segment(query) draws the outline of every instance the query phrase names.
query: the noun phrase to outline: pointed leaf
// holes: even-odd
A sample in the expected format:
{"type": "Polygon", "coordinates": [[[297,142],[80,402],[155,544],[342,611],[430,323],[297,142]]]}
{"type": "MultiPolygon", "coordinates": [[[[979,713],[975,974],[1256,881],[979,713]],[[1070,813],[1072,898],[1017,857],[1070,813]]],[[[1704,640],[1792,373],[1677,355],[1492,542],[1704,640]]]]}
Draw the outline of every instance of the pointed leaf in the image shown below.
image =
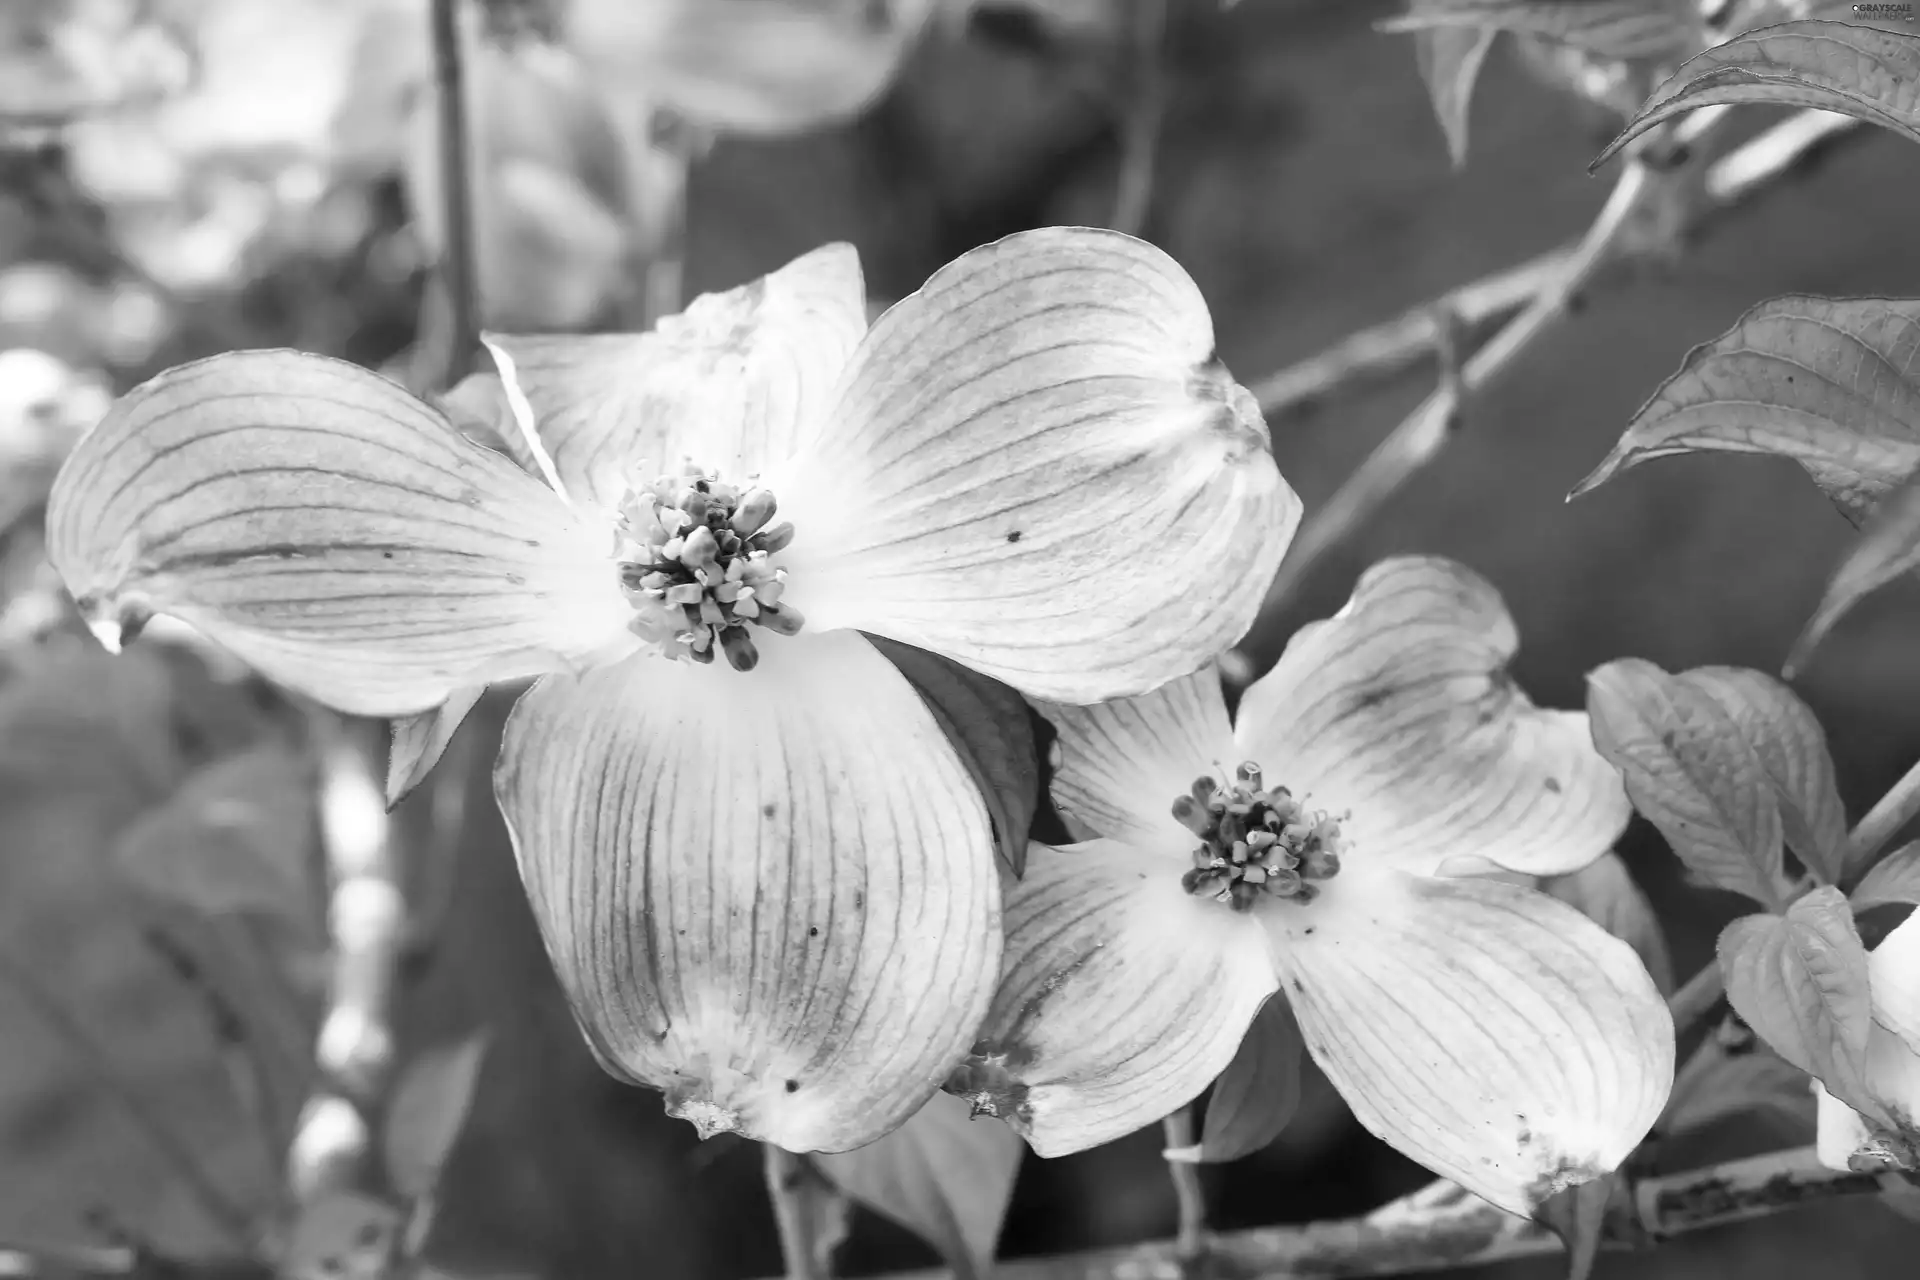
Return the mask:
{"type": "Polygon", "coordinates": [[[1540,36],[1610,58],[1660,57],[1697,46],[1702,28],[1689,0],[1477,0],[1411,0],[1407,14],[1378,23],[1377,29],[1391,33],[1435,27],[1490,27],[1540,36]]]}
{"type": "Polygon", "coordinates": [[[118,864],[132,882],[155,897],[179,903],[209,916],[236,913],[264,915],[307,926],[318,920],[319,887],[309,870],[314,828],[314,779],[308,762],[284,747],[270,744],[215,762],[196,771],[172,798],[123,832],[115,850],[118,864]]]}
{"type": "Polygon", "coordinates": [[[1541,880],[1537,888],[1569,904],[1613,935],[1633,947],[1662,995],[1671,995],[1674,985],[1671,961],[1662,929],[1649,901],[1634,881],[1622,857],[1609,850],[1582,870],[1541,880]]]}
{"type": "Polygon", "coordinates": [[[1618,138],[1593,163],[1602,164],[1635,137],[1673,117],[1707,105],[1756,103],[1836,111],[1891,129],[1920,142],[1920,96],[1913,91],[1920,78],[1920,36],[1828,21],[1795,21],[1751,31],[1694,56],[1657,89],[1618,138]]]}
{"type": "Polygon", "coordinates": [[[1414,31],[1413,38],[1418,66],[1455,169],[1463,167],[1467,156],[1470,115],[1474,89],[1486,56],[1500,32],[1494,26],[1480,27],[1443,27],[1414,31]]]}
{"type": "Polygon", "coordinates": [[[1870,867],[1851,893],[1850,899],[1856,912],[1875,906],[1894,903],[1920,904],[1920,841],[1915,841],[1889,852],[1870,867]]]}
{"type": "Polygon", "coordinates": [[[1825,734],[1813,712],[1783,682],[1756,670],[1732,667],[1701,667],[1684,672],[1677,678],[1711,696],[1739,726],[1743,736],[1753,746],[1777,792],[1786,844],[1825,883],[1840,882],[1849,831],[1825,734]]]}
{"type": "Polygon", "coordinates": [[[1873,298],[1839,300],[1792,294],[1755,305],[1724,335],[1696,347],[1636,414],[1608,457],[1573,490],[1573,497],[1586,493],[1625,469],[1653,459],[1700,451],[1782,456],[1797,462],[1853,523],[1861,524],[1876,503],[1920,468],[1920,301],[1873,298]]]}
{"type": "Polygon", "coordinates": [[[403,1071],[389,1110],[384,1135],[384,1152],[389,1177],[396,1191],[413,1200],[432,1193],[469,1112],[487,1046],[485,1033],[479,1033],[421,1054],[403,1071]]]}
{"type": "Polygon", "coordinates": [[[1198,1159],[1203,1162],[1228,1162],[1263,1149],[1278,1137],[1295,1112],[1300,1098],[1303,1039],[1285,996],[1277,994],[1267,1000],[1254,1019],[1234,1059],[1216,1081],[1207,1103],[1198,1159]]]}
{"type": "Polygon", "coordinates": [[[1797,1140],[1809,1140],[1813,1134],[1814,1102],[1807,1074],[1749,1038],[1741,1051],[1730,1050],[1716,1037],[1709,1037],[1678,1073],[1666,1112],[1658,1128],[1670,1137],[1686,1134],[1734,1116],[1759,1116],[1784,1126],[1797,1140]]]}
{"type": "Polygon", "coordinates": [[[1037,745],[1025,701],[1007,686],[941,656],[879,636],[867,637],[914,687],[973,778],[988,808],[998,852],[1016,877],[1024,874],[1029,831],[1038,802],[1040,781],[1037,745]]]}
{"type": "Polygon", "coordinates": [[[385,798],[389,811],[424,780],[438,762],[467,716],[485,693],[486,685],[456,691],[442,706],[417,715],[393,720],[392,725],[385,798]]]}
{"type": "Polygon", "coordinates": [[[1920,567],[1920,485],[1905,484],[1882,500],[1866,522],[1861,535],[1834,574],[1821,601],[1792,650],[1785,665],[1787,671],[1802,669],[1817,645],[1845,613],[1867,595],[1920,567]]]}
{"type": "Polygon", "coordinates": [[[1688,869],[1709,885],[1740,893],[1769,908],[1785,902],[1788,890],[1781,871],[1782,825],[1777,799],[1763,763],[1734,720],[1714,697],[1640,659],[1623,659],[1594,670],[1589,676],[1588,704],[1595,744],[1602,756],[1621,770],[1633,805],[1659,828],[1688,869]]]}
{"type": "Polygon", "coordinates": [[[1865,1114],[1881,1114],[1860,1081],[1872,1022],[1867,973],[1867,953],[1855,928],[1849,906],[1837,888],[1823,887],[1794,902],[1785,916],[1752,915],[1733,921],[1720,935],[1718,953],[1732,1007],[1781,1057],[1824,1083],[1834,1095],[1865,1114]]]}
{"type": "Polygon", "coordinates": [[[1026,1145],[999,1120],[971,1118],[971,1105],[958,1097],[940,1092],[898,1129],[875,1142],[851,1152],[814,1156],[815,1165],[850,1197],[916,1233],[936,1248],[959,1280],[976,1280],[987,1275],[1026,1145]]]}

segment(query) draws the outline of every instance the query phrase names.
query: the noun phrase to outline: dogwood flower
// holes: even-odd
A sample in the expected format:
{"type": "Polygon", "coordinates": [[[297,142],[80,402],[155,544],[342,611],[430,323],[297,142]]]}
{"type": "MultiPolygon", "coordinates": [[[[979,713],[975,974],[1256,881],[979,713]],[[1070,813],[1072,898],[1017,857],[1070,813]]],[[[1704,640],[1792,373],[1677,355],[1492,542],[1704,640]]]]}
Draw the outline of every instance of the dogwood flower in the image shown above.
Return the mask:
{"type": "Polygon", "coordinates": [[[1920,911],[1916,911],[1886,936],[1867,958],[1872,1020],[1859,1080],[1869,1101],[1878,1103],[1891,1125],[1872,1124],[1817,1081],[1813,1083],[1817,1104],[1816,1154],[1822,1163],[1839,1171],[1855,1167],[1857,1155],[1869,1168],[1890,1162],[1910,1166],[1920,1155],[1920,911]]]}
{"type": "Polygon", "coordinates": [[[1404,558],[1375,565],[1339,615],[1299,631],[1274,669],[1247,689],[1231,726],[1215,674],[1201,671],[1145,696],[1090,707],[1041,706],[1060,733],[1054,797],[1065,818],[1090,839],[1062,848],[1031,846],[1025,878],[1006,889],[1004,975],[973,1054],[946,1086],[1011,1123],[1043,1157],[1066,1154],[1115,1139],[1186,1104],[1223,1071],[1265,1000],[1287,999],[1311,1054],[1366,1128],[1407,1155],[1504,1209],[1525,1214],[1546,1195],[1615,1168],[1656,1120],[1673,1079],[1673,1029],[1663,1001],[1634,951],[1561,901],[1474,869],[1553,875],[1575,870],[1607,850],[1630,816],[1621,780],[1591,746],[1585,714],[1536,709],[1505,674],[1517,634],[1493,588],[1446,560],[1404,558]]]}
{"type": "Polygon", "coordinates": [[[487,683],[539,675],[509,719],[494,782],[535,916],[586,1037],[613,1074],[665,1090],[673,1113],[800,1151],[850,1149],[889,1131],[926,1100],[967,1050],[998,973],[1000,903],[986,807],[931,711],[863,631],[935,652],[1036,696],[1078,703],[1143,692],[1201,665],[1246,630],[1298,516],[1252,399],[1215,362],[1207,308],[1191,280],[1159,250],[1117,233],[1059,227],[1016,235],[960,257],[868,328],[859,262],[849,246],[827,246],[743,288],[703,297],[649,334],[490,339],[531,475],[386,379],[342,362],[283,351],[238,352],[173,369],[126,395],[70,456],[50,496],[49,553],[83,611],[111,646],[148,614],[173,614],[283,684],[343,711],[427,724],[427,761],[487,683]]]}

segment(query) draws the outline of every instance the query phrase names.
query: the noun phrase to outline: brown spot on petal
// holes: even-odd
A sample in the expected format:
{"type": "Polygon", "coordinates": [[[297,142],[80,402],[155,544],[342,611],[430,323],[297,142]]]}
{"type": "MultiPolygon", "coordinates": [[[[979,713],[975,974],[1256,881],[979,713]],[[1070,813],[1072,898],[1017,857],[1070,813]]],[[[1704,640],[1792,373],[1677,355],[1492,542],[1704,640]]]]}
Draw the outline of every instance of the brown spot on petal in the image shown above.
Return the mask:
{"type": "Polygon", "coordinates": [[[976,1046],[972,1055],[951,1073],[943,1089],[969,1102],[974,1119],[984,1116],[1002,1119],[1017,1129],[1022,1129],[1032,1119],[1028,1085],[1012,1073],[1032,1059],[1031,1051],[1018,1048],[995,1051],[985,1044],[976,1046]]]}
{"type": "Polygon", "coordinates": [[[701,1098],[676,1099],[674,1092],[669,1092],[665,1110],[671,1116],[691,1123],[702,1141],[724,1133],[736,1132],[740,1127],[740,1118],[738,1113],[701,1098]]]}

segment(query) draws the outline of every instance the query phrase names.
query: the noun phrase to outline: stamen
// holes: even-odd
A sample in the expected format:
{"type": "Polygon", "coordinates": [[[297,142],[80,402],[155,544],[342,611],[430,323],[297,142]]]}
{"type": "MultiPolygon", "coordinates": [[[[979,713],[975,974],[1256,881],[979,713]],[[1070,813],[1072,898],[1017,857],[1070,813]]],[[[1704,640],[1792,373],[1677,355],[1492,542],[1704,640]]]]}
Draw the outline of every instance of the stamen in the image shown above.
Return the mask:
{"type": "Polygon", "coordinates": [[[1338,874],[1344,844],[1339,821],[1324,812],[1308,812],[1284,786],[1265,791],[1259,765],[1247,761],[1234,770],[1234,783],[1224,787],[1211,775],[1196,779],[1189,793],[1174,798],[1171,814],[1202,841],[1192,854],[1193,869],[1185,873],[1182,882],[1188,893],[1221,901],[1237,911],[1247,911],[1264,896],[1304,904],[1318,896],[1320,884],[1338,874]]]}
{"type": "Polygon", "coordinates": [[[795,532],[791,521],[767,528],[778,507],[773,493],[761,488],[741,490],[690,464],[680,471],[634,487],[620,503],[616,545],[620,584],[636,610],[631,629],[673,657],[709,664],[719,651],[736,671],[752,671],[760,656],[747,628],[755,624],[781,636],[799,633],[805,621],[797,610],[780,604],[787,572],[771,564],[770,557],[790,544],[795,532]]]}

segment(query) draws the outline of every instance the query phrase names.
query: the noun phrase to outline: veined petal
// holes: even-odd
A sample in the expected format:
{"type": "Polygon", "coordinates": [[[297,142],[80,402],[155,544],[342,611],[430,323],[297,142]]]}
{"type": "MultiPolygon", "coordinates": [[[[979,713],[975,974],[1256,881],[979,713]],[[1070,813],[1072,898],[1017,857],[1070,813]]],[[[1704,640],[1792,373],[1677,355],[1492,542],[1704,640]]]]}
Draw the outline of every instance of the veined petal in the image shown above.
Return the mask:
{"type": "Polygon", "coordinates": [[[1405,871],[1430,874],[1452,858],[1476,858],[1531,875],[1565,874],[1587,864],[1616,841],[1632,813],[1620,777],[1593,747],[1585,714],[1539,709],[1516,687],[1506,668],[1517,647],[1516,629],[1493,586],[1466,568],[1444,559],[1406,557],[1382,561],[1363,574],[1348,604],[1335,617],[1300,629],[1273,670],[1249,687],[1239,706],[1236,736],[1243,753],[1318,809],[1351,814],[1343,824],[1354,860],[1387,860],[1405,871]]]}
{"type": "Polygon", "coordinates": [[[1493,881],[1425,878],[1377,868],[1344,871],[1309,909],[1267,909],[1285,985],[1310,1052],[1366,1129],[1411,1158],[1506,1210],[1526,1216],[1548,1195],[1614,1169],[1639,1143],[1661,1111],[1673,1079],[1674,1034],[1667,1008],[1634,952],[1572,908],[1535,891],[1493,881]]]}
{"type": "Polygon", "coordinates": [[[640,655],[614,667],[544,680],[520,700],[508,723],[495,783],[536,919],[587,1039],[612,1074],[666,1091],[669,1110],[707,1133],[732,1130],[797,1152],[851,1149],[882,1136],[922,1105],[966,1052],[992,991],[999,958],[999,899],[988,817],[967,772],[909,684],[859,635],[801,636],[764,646],[759,666],[746,673],[640,655]]]}
{"type": "Polygon", "coordinates": [[[1054,227],[1020,233],[962,256],[881,317],[862,343],[834,404],[792,464],[770,482],[798,533],[786,555],[792,600],[815,627],[855,627],[939,652],[1033,696],[1079,704],[1148,691],[1209,661],[1247,631],[1299,518],[1299,502],[1277,472],[1256,402],[1214,360],[1211,320],[1197,287],[1168,255],[1114,231],[1054,227]]]}
{"type": "Polygon", "coordinates": [[[461,688],[540,673],[628,649],[630,614],[611,562],[611,530],[591,524],[506,460],[461,437],[439,413],[386,379],[346,362],[289,351],[245,351],[172,368],[128,393],[76,446],[53,485],[48,512],[48,554],[83,611],[110,642],[150,613],[172,614],[281,684],[349,713],[392,717],[423,711],[461,688]]]}
{"type": "Polygon", "coordinates": [[[1186,893],[1165,859],[1110,839],[1059,848],[1031,845],[1024,878],[1004,881],[1006,942],[1000,983],[972,1054],[948,1082],[947,1090],[971,1099],[977,1109],[1003,1117],[1042,1157],[1063,1155],[1109,1142],[1157,1120],[1195,1098],[1231,1062],[1260,1004],[1277,988],[1273,963],[1257,922],[1186,893]]]}
{"type": "Polygon", "coordinates": [[[697,297],[682,313],[664,319],[649,333],[582,336],[487,335],[489,343],[508,356],[499,372],[523,394],[536,433],[570,498],[603,506],[615,503],[632,482],[631,467],[649,462],[658,474],[672,470],[689,457],[737,482],[792,454],[799,433],[815,424],[866,328],[865,291],[854,247],[837,243],[822,247],[745,286],[697,297]]]}
{"type": "Polygon", "coordinates": [[[1177,857],[1189,851],[1195,842],[1190,832],[1171,816],[1171,805],[1203,773],[1238,764],[1217,671],[1210,665],[1148,694],[1085,706],[1041,702],[1035,707],[1058,731],[1059,763],[1052,780],[1052,796],[1065,817],[1104,837],[1177,857]]]}

